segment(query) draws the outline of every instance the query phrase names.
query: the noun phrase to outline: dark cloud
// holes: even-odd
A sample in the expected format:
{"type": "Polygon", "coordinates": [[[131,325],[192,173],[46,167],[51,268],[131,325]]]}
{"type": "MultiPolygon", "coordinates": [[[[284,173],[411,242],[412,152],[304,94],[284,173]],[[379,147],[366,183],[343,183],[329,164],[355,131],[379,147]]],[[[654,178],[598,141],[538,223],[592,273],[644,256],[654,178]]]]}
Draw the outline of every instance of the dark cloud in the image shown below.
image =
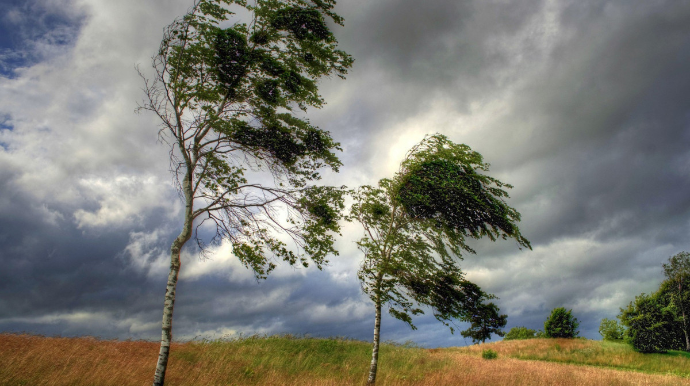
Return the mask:
{"type": "MultiPolygon", "coordinates": [[[[492,165],[490,174],[515,186],[508,202],[522,213],[521,230],[535,249],[518,251],[514,242],[481,240],[470,244],[478,251],[461,262],[469,278],[499,297],[497,303],[508,316],[508,325],[539,329],[553,307],[572,308],[584,337],[597,339],[600,318],[611,318],[637,294],[654,290],[662,279],[661,263],[676,252],[689,249],[690,99],[690,3],[673,1],[446,1],[341,1],[338,7],[346,25],[335,30],[342,47],[357,59],[347,80],[325,80],[320,86],[328,105],[307,115],[343,143],[341,174],[325,173],[325,182],[355,186],[393,175],[404,152],[426,133],[440,132],[481,152],[492,165]]],[[[53,334],[158,339],[169,247],[180,225],[179,205],[168,174],[167,147],[155,143],[157,128],[153,117],[132,115],[142,85],[132,67],[138,62],[146,72],[148,57],[157,49],[163,27],[190,6],[188,1],[140,3],[91,0],[83,9],[61,1],[12,2],[0,19],[0,75],[6,78],[0,89],[0,330],[53,334]],[[17,49],[20,43],[35,51],[17,49]],[[9,73],[19,65],[23,72],[9,73]]],[[[190,246],[185,254],[175,310],[175,338],[246,333],[287,333],[372,339],[373,307],[361,292],[355,276],[360,253],[353,244],[362,231],[352,224],[339,242],[341,255],[322,271],[282,268],[260,283],[221,246],[204,262],[190,246]]],[[[470,344],[427,314],[416,319],[417,331],[385,315],[382,339],[413,340],[428,347],[470,344]]]]}

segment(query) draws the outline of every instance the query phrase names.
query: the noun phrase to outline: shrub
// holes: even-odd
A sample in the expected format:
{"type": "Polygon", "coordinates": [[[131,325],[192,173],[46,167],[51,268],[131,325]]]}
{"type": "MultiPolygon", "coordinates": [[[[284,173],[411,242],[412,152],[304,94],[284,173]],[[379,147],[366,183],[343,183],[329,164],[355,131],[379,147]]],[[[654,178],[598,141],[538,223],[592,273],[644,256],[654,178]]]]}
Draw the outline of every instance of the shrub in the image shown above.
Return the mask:
{"type": "Polygon", "coordinates": [[[491,359],[495,359],[498,357],[498,353],[496,351],[489,349],[482,351],[482,358],[490,360],[491,359]]]}
{"type": "Polygon", "coordinates": [[[544,324],[544,333],[547,338],[575,338],[579,333],[577,330],[579,323],[576,318],[573,317],[572,310],[566,310],[564,307],[560,307],[553,310],[547,319],[544,324]]]}
{"type": "Polygon", "coordinates": [[[599,329],[599,333],[603,338],[603,340],[613,341],[618,340],[622,340],[624,332],[624,327],[615,320],[604,318],[601,322],[599,329]]]}
{"type": "Polygon", "coordinates": [[[635,301],[630,303],[626,309],[621,309],[620,317],[622,324],[626,326],[625,339],[636,351],[644,353],[663,353],[670,349],[680,349],[684,347],[682,340],[682,332],[677,327],[677,323],[669,307],[664,303],[665,299],[659,292],[650,295],[644,294],[635,297],[635,301]]]}
{"type": "Polygon", "coordinates": [[[530,339],[535,338],[536,331],[525,327],[519,326],[521,327],[515,327],[511,328],[509,332],[504,336],[504,340],[515,340],[530,339]]]}

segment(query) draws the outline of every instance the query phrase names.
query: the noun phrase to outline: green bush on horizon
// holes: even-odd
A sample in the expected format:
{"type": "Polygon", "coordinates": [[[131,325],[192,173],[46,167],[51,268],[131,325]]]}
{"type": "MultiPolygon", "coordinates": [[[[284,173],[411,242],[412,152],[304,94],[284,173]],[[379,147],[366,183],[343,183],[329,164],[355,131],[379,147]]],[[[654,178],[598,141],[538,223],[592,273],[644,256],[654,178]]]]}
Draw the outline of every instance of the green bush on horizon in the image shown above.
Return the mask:
{"type": "Polygon", "coordinates": [[[617,320],[604,318],[600,323],[599,332],[603,339],[609,341],[622,341],[624,336],[625,329],[617,320]]]}
{"type": "Polygon", "coordinates": [[[532,339],[537,337],[537,331],[521,326],[511,328],[509,332],[504,336],[503,340],[515,340],[532,339]]]}
{"type": "Polygon", "coordinates": [[[572,314],[572,310],[567,310],[563,307],[555,308],[547,319],[544,324],[544,335],[548,338],[572,338],[577,337],[579,333],[577,330],[579,323],[577,319],[572,314]]]}

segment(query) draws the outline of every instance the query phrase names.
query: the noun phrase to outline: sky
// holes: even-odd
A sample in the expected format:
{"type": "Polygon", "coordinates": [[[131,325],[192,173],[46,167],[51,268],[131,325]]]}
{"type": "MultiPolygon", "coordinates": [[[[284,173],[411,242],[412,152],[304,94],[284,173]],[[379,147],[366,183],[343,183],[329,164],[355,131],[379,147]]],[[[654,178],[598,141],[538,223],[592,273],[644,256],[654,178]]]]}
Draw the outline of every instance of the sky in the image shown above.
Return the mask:
{"type": "MultiPolygon", "coordinates": [[[[612,318],[637,295],[654,291],[663,279],[662,262],[690,247],[690,2],[674,0],[376,0],[341,0],[336,8],[346,23],[333,29],[340,47],[356,59],[345,81],[333,76],[318,83],[326,106],[307,112],[312,123],[329,132],[342,146],[340,173],[324,172],[323,183],[355,187],[394,175],[405,153],[427,134],[440,133],[479,152],[491,166],[490,175],[514,186],[507,202],[522,214],[521,233],[532,242],[533,250],[520,250],[514,241],[472,241],[477,255],[466,255],[460,265],[469,279],[500,298],[495,302],[508,317],[507,329],[521,325],[538,331],[552,309],[565,306],[580,322],[580,335],[597,340],[601,318],[612,318]]],[[[144,95],[136,66],[151,77],[151,56],[156,53],[164,27],[188,10],[192,0],[0,0],[0,331],[50,335],[159,340],[170,244],[182,226],[182,206],[169,173],[168,147],[157,140],[158,122],[152,114],[134,112],[144,95]]],[[[216,247],[205,261],[191,247],[184,251],[174,316],[173,339],[218,338],[257,334],[290,334],[372,340],[375,308],[360,289],[356,273],[363,256],[354,243],[363,233],[356,224],[344,224],[336,255],[323,270],[282,266],[260,282],[233,257],[227,244],[216,247]]],[[[429,312],[416,318],[417,331],[387,315],[382,321],[382,339],[431,347],[463,346],[472,342],[437,322],[429,312]]]]}

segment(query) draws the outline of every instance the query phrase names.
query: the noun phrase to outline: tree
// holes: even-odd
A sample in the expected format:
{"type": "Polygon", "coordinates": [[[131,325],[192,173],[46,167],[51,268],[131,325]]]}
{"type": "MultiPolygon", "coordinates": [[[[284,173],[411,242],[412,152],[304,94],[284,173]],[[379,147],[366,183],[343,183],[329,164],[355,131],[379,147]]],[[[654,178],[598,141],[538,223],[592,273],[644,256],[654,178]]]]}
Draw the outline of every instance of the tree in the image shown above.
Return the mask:
{"type": "Polygon", "coordinates": [[[484,342],[491,337],[491,334],[495,334],[502,337],[506,334],[501,329],[507,324],[507,315],[499,315],[499,308],[492,302],[487,304],[483,303],[480,303],[477,309],[471,311],[465,321],[469,321],[471,324],[470,328],[461,332],[462,337],[469,337],[472,339],[473,343],[484,342]]]}
{"type": "Polygon", "coordinates": [[[661,353],[671,349],[678,349],[682,347],[682,339],[677,328],[674,328],[675,320],[668,307],[664,305],[662,296],[657,292],[650,295],[642,293],[624,309],[622,308],[619,317],[623,325],[627,327],[625,334],[625,340],[632,345],[635,350],[644,353],[661,353]]]}
{"type": "Polygon", "coordinates": [[[536,337],[535,335],[538,331],[521,326],[517,326],[519,327],[514,327],[509,330],[504,336],[504,340],[517,340],[532,339],[536,337]]]}
{"type": "Polygon", "coordinates": [[[650,295],[643,293],[636,297],[625,309],[621,308],[620,320],[623,325],[627,327],[624,337],[627,342],[632,345],[635,350],[644,353],[661,353],[671,349],[680,349],[684,347],[683,337],[671,306],[667,302],[667,298],[659,291],[658,291],[650,295]]]}
{"type": "Polygon", "coordinates": [[[484,294],[477,285],[466,280],[457,263],[463,252],[475,253],[465,242],[466,238],[478,239],[485,236],[492,240],[514,238],[520,246],[531,248],[528,240],[521,235],[515,223],[519,221],[521,215],[502,200],[508,196],[503,188],[512,187],[478,172],[489,170],[480,154],[463,145],[455,144],[442,135],[437,134],[426,138],[408,152],[395,178],[379,180],[378,187],[364,186],[352,192],[354,200],[349,218],[362,224],[365,234],[356,244],[365,256],[358,274],[364,292],[369,295],[375,306],[375,319],[372,358],[368,380],[370,386],[376,381],[382,304],[388,305],[390,314],[415,329],[411,316],[424,313],[420,306],[430,306],[436,319],[447,325],[453,319],[469,319],[469,311],[479,309],[484,294]]]}
{"type": "Polygon", "coordinates": [[[603,339],[604,340],[612,341],[619,340],[623,340],[625,330],[623,326],[618,323],[615,319],[611,319],[603,318],[600,324],[599,332],[603,339]]]}
{"type": "Polygon", "coordinates": [[[690,311],[690,290],[689,286],[690,278],[690,253],[683,251],[669,258],[668,263],[662,265],[667,279],[661,286],[661,291],[668,294],[669,300],[674,312],[683,332],[685,340],[685,350],[690,352],[690,341],[689,334],[690,324],[687,313],[690,311]]]}
{"type": "Polygon", "coordinates": [[[185,207],[183,228],[171,245],[171,261],[165,296],[161,346],[153,385],[163,385],[172,337],[172,316],[182,247],[194,236],[202,253],[211,245],[229,241],[234,255],[259,278],[265,278],[275,266],[274,259],[307,266],[309,257],[320,269],[329,254],[335,254],[333,234],[339,233],[338,221],[344,207],[342,189],[311,186],[310,182],[320,179],[319,170],[326,167],[336,171],[341,164],[334,151],[341,149],[329,134],[297,116],[296,111],[306,111],[307,107],[321,107],[324,102],[318,93],[316,82],[321,76],[334,74],[343,77],[353,60],[349,55],[336,49],[337,43],[325,20],[330,19],[339,25],[343,19],[332,12],[335,0],[258,0],[251,5],[245,0],[195,0],[190,11],[165,29],[159,52],[153,59],[154,79],[145,81],[145,99],[140,108],[154,112],[161,121],[160,138],[171,146],[170,155],[171,169],[185,207]],[[231,7],[241,8],[252,17],[249,23],[236,22],[227,28],[219,26],[232,16],[231,7]],[[205,223],[215,230],[215,235],[205,242],[198,232],[205,223]],[[288,235],[294,245],[290,246],[276,237],[280,233],[288,235]]]}
{"type": "Polygon", "coordinates": [[[572,310],[567,310],[563,307],[555,308],[547,319],[544,324],[544,333],[547,338],[575,338],[579,333],[577,330],[579,323],[577,319],[573,317],[572,310]]]}

